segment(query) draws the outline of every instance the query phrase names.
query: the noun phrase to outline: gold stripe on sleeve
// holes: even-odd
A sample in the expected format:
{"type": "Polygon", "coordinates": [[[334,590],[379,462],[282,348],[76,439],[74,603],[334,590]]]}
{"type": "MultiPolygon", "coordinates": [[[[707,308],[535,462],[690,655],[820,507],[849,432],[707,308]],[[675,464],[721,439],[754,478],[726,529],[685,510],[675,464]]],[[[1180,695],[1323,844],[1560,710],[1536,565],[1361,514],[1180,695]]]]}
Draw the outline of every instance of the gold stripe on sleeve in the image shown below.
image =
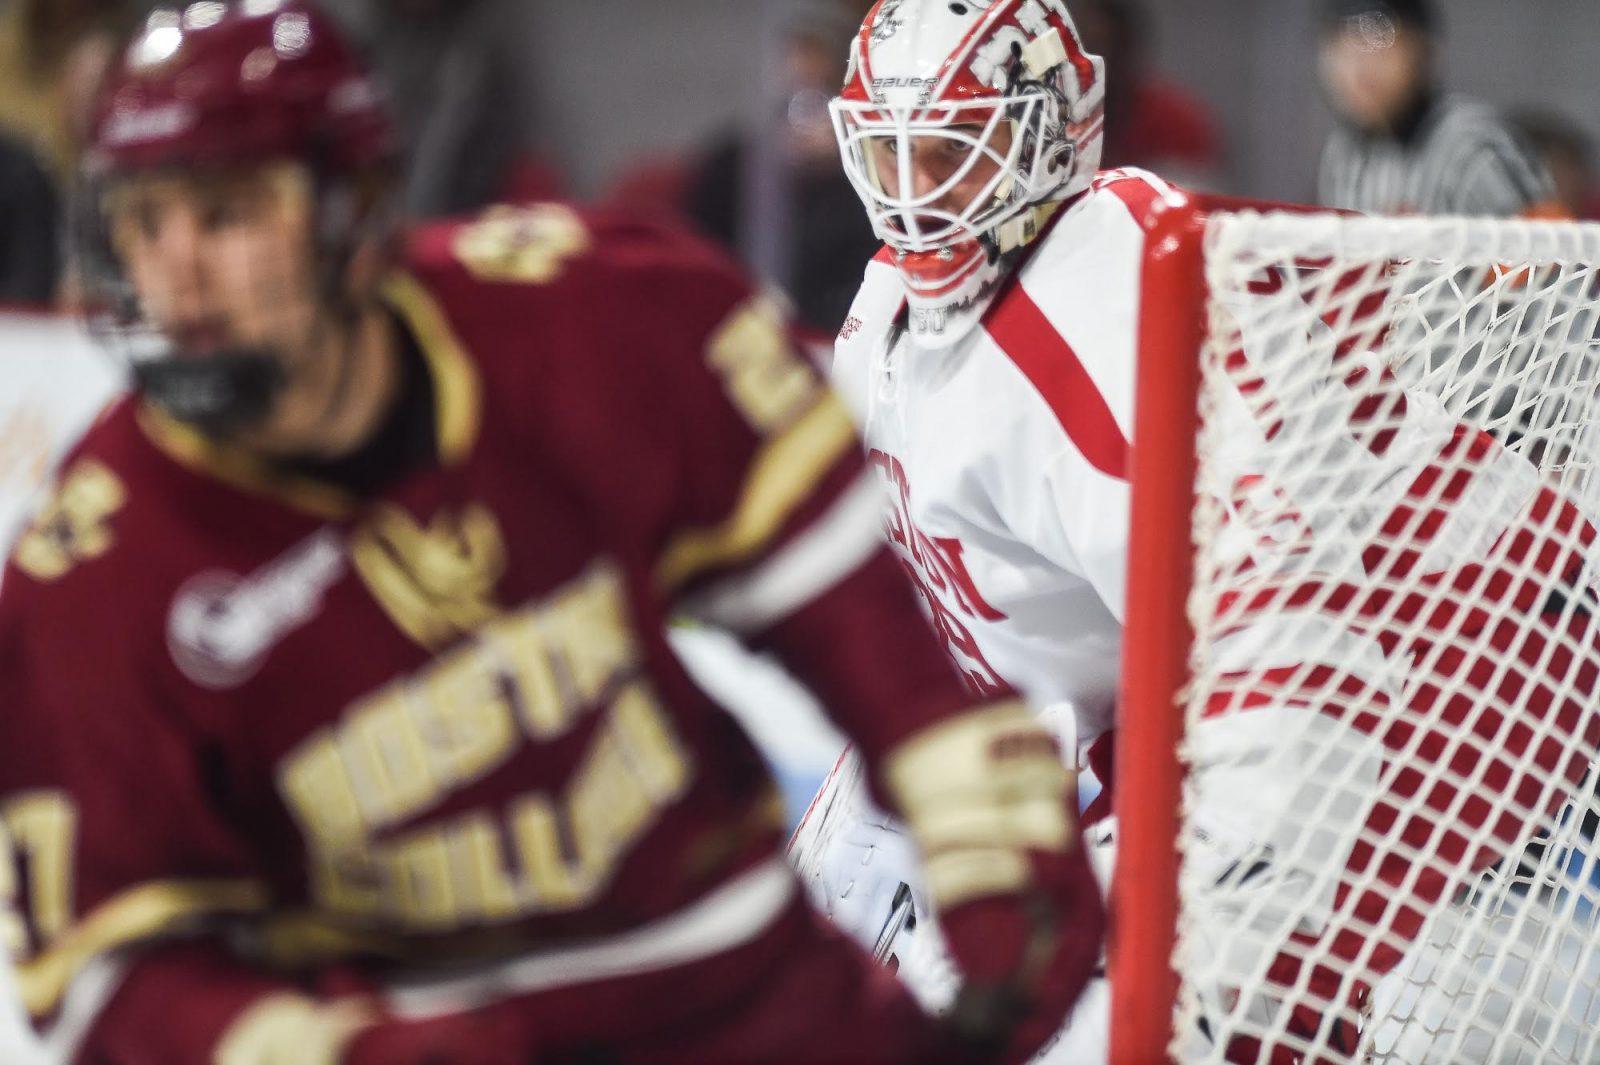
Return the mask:
{"type": "Polygon", "coordinates": [[[24,1003],[31,1014],[38,1017],[53,1010],[77,973],[96,957],[123,946],[167,933],[194,919],[218,913],[252,913],[264,910],[269,903],[265,886],[253,881],[195,881],[191,882],[155,882],[132,888],[104,903],[35,958],[17,965],[17,980],[24,1003]]]}
{"type": "Polygon", "coordinates": [[[730,517],[718,526],[685,531],[667,546],[656,567],[656,584],[663,592],[672,592],[707,570],[745,561],[766,546],[840,458],[857,445],[853,424],[841,400],[830,392],[784,432],[766,442],[756,454],[740,497],[730,517]]]}

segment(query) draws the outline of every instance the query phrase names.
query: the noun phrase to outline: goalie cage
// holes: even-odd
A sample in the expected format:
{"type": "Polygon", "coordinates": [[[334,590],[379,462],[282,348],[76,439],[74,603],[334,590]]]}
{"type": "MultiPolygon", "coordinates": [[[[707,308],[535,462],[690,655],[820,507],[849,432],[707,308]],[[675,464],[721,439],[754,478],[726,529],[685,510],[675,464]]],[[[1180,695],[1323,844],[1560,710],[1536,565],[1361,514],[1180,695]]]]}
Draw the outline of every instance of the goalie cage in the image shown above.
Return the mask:
{"type": "Polygon", "coordinates": [[[1126,661],[1116,769],[1120,845],[1114,885],[1112,1061],[1119,1062],[1600,1062],[1600,882],[1596,854],[1600,559],[1592,523],[1600,518],[1600,226],[1446,219],[1368,219],[1302,211],[1238,209],[1169,197],[1153,205],[1141,330],[1126,661]]]}

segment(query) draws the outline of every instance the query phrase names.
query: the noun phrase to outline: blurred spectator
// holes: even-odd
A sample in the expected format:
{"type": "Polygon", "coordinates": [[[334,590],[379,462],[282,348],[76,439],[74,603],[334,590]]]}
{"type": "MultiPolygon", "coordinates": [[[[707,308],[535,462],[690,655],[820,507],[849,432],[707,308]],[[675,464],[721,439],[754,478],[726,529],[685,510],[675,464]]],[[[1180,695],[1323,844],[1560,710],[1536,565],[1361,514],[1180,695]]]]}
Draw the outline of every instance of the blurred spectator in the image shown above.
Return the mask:
{"type": "Polygon", "coordinates": [[[1376,214],[1441,214],[1507,217],[1556,213],[1548,174],[1496,111],[1478,101],[1443,92],[1436,78],[1437,15],[1428,0],[1327,0],[1320,63],[1323,85],[1341,124],[1325,147],[1318,194],[1324,205],[1376,214]]]}
{"type": "Polygon", "coordinates": [[[22,140],[62,181],[71,178],[81,133],[87,121],[89,101],[118,40],[151,5],[145,0],[10,0],[0,14],[0,126],[22,140]]]}
{"type": "Polygon", "coordinates": [[[652,159],[619,180],[609,198],[632,208],[680,217],[739,256],[749,268],[789,293],[800,322],[831,339],[845,318],[865,267],[880,246],[842,169],[827,105],[842,84],[850,40],[865,8],[858,3],[804,0],[796,4],[784,28],[775,85],[767,87],[770,105],[755,125],[726,132],[688,162],[652,159]]]}
{"type": "Polygon", "coordinates": [[[533,154],[529,144],[531,87],[524,81],[527,6],[517,0],[379,0],[371,49],[373,62],[386,82],[410,157],[403,204],[410,215],[421,218],[466,214],[495,202],[551,198],[563,191],[560,177],[533,154]]]}
{"type": "Polygon", "coordinates": [[[45,305],[53,300],[59,280],[60,241],[58,199],[50,177],[24,143],[8,138],[0,138],[0,304],[45,305]]]}
{"type": "Polygon", "coordinates": [[[1589,135],[1568,117],[1552,111],[1529,111],[1514,116],[1514,123],[1525,142],[1537,154],[1552,178],[1556,201],[1564,213],[1581,220],[1600,220],[1600,178],[1595,169],[1595,145],[1589,135]]]}
{"type": "Polygon", "coordinates": [[[11,0],[0,12],[0,301],[33,304],[52,303],[63,288],[62,273],[62,202],[71,187],[83,134],[88,124],[96,89],[122,35],[128,31],[149,6],[144,0],[11,0]]]}
{"type": "Polygon", "coordinates": [[[1164,178],[1195,188],[1215,188],[1221,177],[1223,153],[1217,124],[1205,104],[1185,89],[1169,81],[1151,69],[1152,40],[1148,15],[1138,0],[1078,0],[1070,5],[1086,48],[1107,60],[1106,128],[1103,167],[1133,166],[1152,170],[1164,178]]]}

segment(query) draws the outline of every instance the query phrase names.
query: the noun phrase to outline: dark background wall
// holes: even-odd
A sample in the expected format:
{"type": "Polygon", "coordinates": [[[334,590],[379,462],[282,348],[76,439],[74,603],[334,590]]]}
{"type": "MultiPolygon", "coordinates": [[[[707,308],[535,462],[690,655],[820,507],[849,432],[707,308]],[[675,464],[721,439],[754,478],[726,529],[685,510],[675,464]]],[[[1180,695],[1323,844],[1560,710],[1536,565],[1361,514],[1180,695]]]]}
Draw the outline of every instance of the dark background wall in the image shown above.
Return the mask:
{"type": "MultiPolygon", "coordinates": [[[[716,128],[754,116],[764,63],[763,30],[784,17],[797,0],[479,0],[510,5],[524,46],[536,134],[584,193],[596,190],[629,161],[693,144],[716,128]]],[[[1230,183],[1237,192],[1282,198],[1303,198],[1310,193],[1317,152],[1329,121],[1315,85],[1315,12],[1320,0],[1146,0],[1157,32],[1155,48],[1160,66],[1212,104],[1226,131],[1232,159],[1230,183]]],[[[1442,66],[1451,84],[1509,106],[1540,105],[1564,110],[1600,137],[1600,0],[1440,0],[1448,26],[1442,66]]],[[[331,0],[360,19],[371,0],[331,0]]]]}

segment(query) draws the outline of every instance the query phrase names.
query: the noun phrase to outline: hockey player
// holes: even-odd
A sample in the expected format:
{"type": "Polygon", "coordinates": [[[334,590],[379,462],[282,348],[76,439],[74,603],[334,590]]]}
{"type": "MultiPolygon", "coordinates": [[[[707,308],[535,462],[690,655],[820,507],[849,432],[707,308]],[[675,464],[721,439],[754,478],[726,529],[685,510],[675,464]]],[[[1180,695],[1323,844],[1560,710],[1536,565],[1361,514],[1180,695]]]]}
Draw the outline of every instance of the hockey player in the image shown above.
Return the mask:
{"type": "Polygon", "coordinates": [[[462,1065],[559,1060],[934,1060],[979,1055],[1022,1057],[1057,1025],[1095,962],[1101,919],[1055,744],[1008,691],[969,695],[937,645],[876,529],[876,498],[847,415],[789,340],[780,312],[705,249],[643,226],[548,205],[400,234],[390,226],[390,131],[368,77],[321,14],[298,0],[251,0],[154,14],[115,67],[93,136],[92,205],[100,331],[130,360],[135,392],[107,412],[65,463],[53,497],[15,547],[0,604],[0,936],[17,959],[24,1000],[59,1061],[178,1065],[462,1065]],[[936,1025],[862,953],[812,919],[779,852],[781,817],[770,776],[746,737],[689,682],[662,638],[667,615],[681,610],[772,649],[820,695],[862,750],[877,797],[909,822],[927,856],[930,891],[968,985],[963,1008],[936,1025]]]}
{"type": "MultiPolygon", "coordinates": [[[[1042,707],[1067,746],[1086,745],[1088,762],[1105,775],[1119,666],[1129,511],[1128,463],[1144,243],[1163,212],[1188,206],[1186,194],[1147,173],[1099,173],[1103,65],[1082,48],[1062,0],[947,3],[930,0],[883,0],[866,16],[835,117],[844,163],[887,248],[872,265],[837,345],[834,378],[859,415],[872,464],[891,492],[887,534],[921,590],[947,649],[979,693],[1016,685],[1042,707]]],[[[854,768],[844,762],[790,846],[823,905],[863,940],[894,952],[914,986],[935,1004],[941,996],[937,952],[920,932],[917,882],[894,824],[853,793],[854,768]]],[[[1374,512],[1372,528],[1432,537],[1438,528],[1409,522],[1422,505],[1406,487],[1431,485],[1468,447],[1485,468],[1499,445],[1457,427],[1426,402],[1378,404],[1404,433],[1405,449],[1369,449],[1369,483],[1394,510],[1374,512]]],[[[1382,629],[1387,554],[1358,553],[1341,595],[1357,637],[1396,660],[1484,636],[1481,618],[1435,616],[1440,628],[1402,636],[1382,629]]],[[[1263,777],[1226,781],[1210,790],[1216,869],[1250,868],[1263,777]]],[[[1544,707],[1566,735],[1585,734],[1592,718],[1580,705],[1596,690],[1592,664],[1566,661],[1575,700],[1544,707]]],[[[1362,435],[1355,417],[1378,393],[1350,350],[1328,365],[1327,385],[1351,392],[1353,447],[1362,435]]],[[[1429,550],[1434,593],[1493,571],[1483,559],[1429,550]]],[[[1094,1012],[1085,1010],[1051,1060],[1081,1062],[1103,1053],[1094,1012]]],[[[1530,519],[1509,504],[1475,519],[1502,534],[1464,544],[1517,543],[1530,519]]],[[[1566,611],[1542,635],[1547,645],[1570,626],[1578,643],[1595,637],[1584,611],[1566,611]]],[[[1456,885],[1423,877],[1414,894],[1422,912],[1456,885]]],[[[1326,1010],[1309,1018],[1312,1028],[1343,1023],[1345,1002],[1326,990],[1326,1010]]],[[[1291,663],[1321,684],[1346,663],[1291,663]]],[[[1264,704],[1325,714],[1312,693],[1264,704]]],[[[1395,962],[1381,950],[1369,968],[1350,975],[1358,986],[1395,962]]],[[[1252,884],[1290,891],[1296,869],[1252,884]]],[[[1545,564],[1570,563],[1571,553],[1534,551],[1545,564]]],[[[1254,1061],[1254,1049],[1241,1040],[1226,1051],[1254,1061]]],[[[1336,947],[1342,958],[1361,952],[1356,937],[1336,947]]],[[[1405,707],[1435,717],[1464,709],[1405,707]]],[[[1213,1002],[1225,1002],[1237,987],[1218,986],[1213,1002]]],[[[1563,504],[1543,494],[1543,513],[1563,504]]],[[[1327,901],[1330,914],[1352,894],[1327,901]]],[[[1393,428],[1369,433],[1388,442],[1393,428]]]]}
{"type": "MultiPolygon", "coordinates": [[[[1084,51],[1061,0],[1013,0],[962,4],[885,0],[870,11],[855,44],[843,94],[833,107],[844,164],[886,246],[871,266],[835,349],[834,379],[861,422],[871,464],[889,491],[888,536],[922,593],[945,647],[977,692],[1023,688],[1072,750],[1108,732],[1117,674],[1128,515],[1127,450],[1132,421],[1133,350],[1144,226],[1175,189],[1140,171],[1098,176],[1104,90],[1102,63],[1084,51]]],[[[855,767],[846,760],[804,821],[790,850],[839,922],[873,944],[891,921],[891,905],[911,854],[892,825],[855,800],[855,767]]],[[[949,987],[924,986],[925,972],[903,955],[921,936],[898,944],[902,970],[931,1004],[947,997],[949,987]]]]}

